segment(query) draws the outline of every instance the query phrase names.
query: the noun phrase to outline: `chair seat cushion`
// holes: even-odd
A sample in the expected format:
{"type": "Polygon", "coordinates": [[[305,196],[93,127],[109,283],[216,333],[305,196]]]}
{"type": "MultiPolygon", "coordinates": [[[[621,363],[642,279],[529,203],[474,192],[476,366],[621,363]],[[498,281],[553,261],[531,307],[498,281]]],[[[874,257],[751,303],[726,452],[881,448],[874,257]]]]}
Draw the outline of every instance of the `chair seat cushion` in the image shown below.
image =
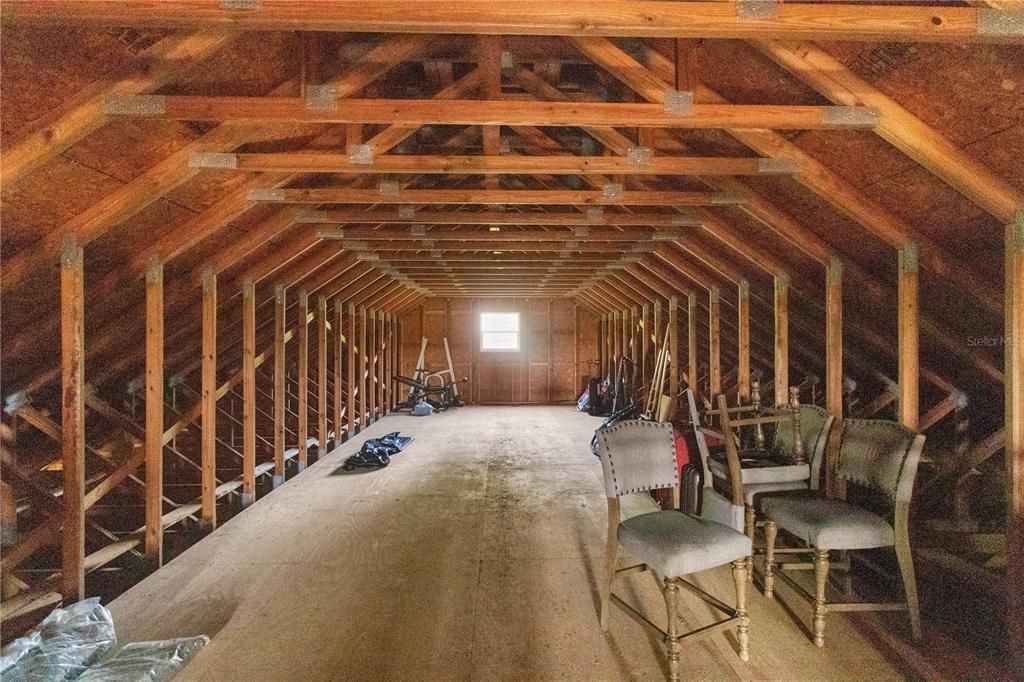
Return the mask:
{"type": "MultiPolygon", "coordinates": [[[[741,469],[742,475],[742,482],[746,485],[750,484],[773,483],[800,481],[806,481],[810,479],[810,464],[788,465],[745,467],[741,469]]],[[[727,478],[727,465],[711,456],[709,463],[709,467],[713,476],[720,479],[727,478]]]]}
{"type": "Polygon", "coordinates": [[[755,506],[756,498],[762,495],[793,491],[805,491],[809,490],[808,483],[805,479],[804,481],[792,481],[759,483],[745,484],[744,487],[745,500],[748,506],[755,506]]]}
{"type": "Polygon", "coordinates": [[[677,577],[705,570],[743,558],[751,554],[751,541],[746,535],[721,524],[675,511],[668,510],[639,515],[623,521],[618,528],[618,538],[621,546],[640,561],[646,564],[666,577],[677,577]]]}
{"type": "Polygon", "coordinates": [[[863,549],[890,546],[894,544],[894,532],[892,526],[882,517],[854,505],[837,500],[777,496],[765,498],[761,505],[764,515],[777,523],[779,527],[798,537],[810,545],[822,549],[863,549]]]}

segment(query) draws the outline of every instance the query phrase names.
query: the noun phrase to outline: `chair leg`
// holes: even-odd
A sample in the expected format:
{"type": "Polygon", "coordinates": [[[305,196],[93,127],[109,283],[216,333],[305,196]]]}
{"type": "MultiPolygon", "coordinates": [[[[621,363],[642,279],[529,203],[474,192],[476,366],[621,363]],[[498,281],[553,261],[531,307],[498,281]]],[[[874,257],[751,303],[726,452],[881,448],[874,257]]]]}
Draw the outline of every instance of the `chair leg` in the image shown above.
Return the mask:
{"type": "MultiPolygon", "coordinates": [[[[745,507],[745,533],[750,539],[753,547],[756,530],[756,509],[751,505],[747,504],[745,507]]],[[[754,567],[754,559],[753,554],[747,557],[747,573],[749,581],[753,581],[754,567]]]]}
{"type": "Polygon", "coordinates": [[[824,647],[825,617],[827,612],[826,601],[826,588],[829,566],[828,550],[815,548],[813,560],[815,580],[815,597],[813,611],[813,622],[814,644],[819,647],[824,647]]]}
{"type": "Polygon", "coordinates": [[[911,630],[914,641],[920,641],[922,637],[922,631],[915,573],[911,551],[908,539],[900,537],[895,544],[895,548],[902,577],[911,626],[911,630]]]}
{"type": "Polygon", "coordinates": [[[774,577],[774,554],[778,528],[776,522],[772,520],[767,520],[764,526],[766,541],[765,563],[764,574],[764,596],[769,599],[773,599],[774,577]]]}
{"type": "Polygon", "coordinates": [[[605,574],[604,581],[601,587],[600,600],[600,627],[602,631],[607,631],[609,622],[610,602],[610,598],[616,570],[618,547],[618,540],[616,535],[610,535],[607,540],[606,549],[605,574]]]}
{"type": "Polygon", "coordinates": [[[679,671],[680,653],[681,646],[678,633],[678,605],[679,591],[678,578],[665,578],[664,582],[663,595],[665,600],[668,620],[666,647],[669,665],[669,680],[677,682],[681,679],[679,671]]]}
{"type": "Polygon", "coordinates": [[[739,656],[742,661],[749,661],[749,619],[746,608],[746,596],[747,570],[744,561],[736,561],[731,564],[736,593],[736,615],[738,619],[737,636],[739,647],[739,656]]]}

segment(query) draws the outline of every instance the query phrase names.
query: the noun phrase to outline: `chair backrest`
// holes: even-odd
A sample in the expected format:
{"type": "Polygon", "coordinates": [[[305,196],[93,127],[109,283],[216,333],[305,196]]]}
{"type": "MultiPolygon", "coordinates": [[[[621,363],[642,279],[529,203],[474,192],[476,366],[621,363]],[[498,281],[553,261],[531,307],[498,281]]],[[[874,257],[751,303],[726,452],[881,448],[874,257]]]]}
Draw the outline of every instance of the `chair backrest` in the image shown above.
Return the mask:
{"type": "Polygon", "coordinates": [[[745,526],[744,520],[745,516],[744,495],[741,466],[735,440],[733,435],[725,396],[721,395],[718,398],[718,413],[725,442],[726,456],[726,477],[724,482],[728,487],[728,494],[723,494],[714,489],[713,477],[708,473],[705,478],[700,517],[725,525],[743,533],[745,526]]]}
{"type": "MultiPolygon", "coordinates": [[[[813,491],[818,489],[825,452],[829,435],[834,422],[834,417],[818,406],[800,404],[800,428],[803,447],[811,466],[810,486],[813,491]]],[[[777,424],[775,432],[774,451],[791,456],[794,448],[793,429],[791,422],[777,424]]]]}
{"type": "Polygon", "coordinates": [[[633,419],[619,422],[596,430],[597,452],[602,465],[606,495],[610,498],[636,492],[675,487],[679,484],[672,424],[633,419]]]}
{"type": "Polygon", "coordinates": [[[703,471],[704,487],[710,487],[711,483],[711,474],[709,466],[710,451],[700,423],[700,418],[696,403],[695,397],[692,389],[686,388],[685,393],[687,399],[690,416],[690,420],[694,430],[694,437],[697,444],[703,471]]]}
{"type": "Polygon", "coordinates": [[[911,496],[925,437],[898,423],[884,420],[846,419],[842,426],[839,456],[835,472],[837,479],[845,480],[884,493],[893,502],[909,502],[911,496]]]}

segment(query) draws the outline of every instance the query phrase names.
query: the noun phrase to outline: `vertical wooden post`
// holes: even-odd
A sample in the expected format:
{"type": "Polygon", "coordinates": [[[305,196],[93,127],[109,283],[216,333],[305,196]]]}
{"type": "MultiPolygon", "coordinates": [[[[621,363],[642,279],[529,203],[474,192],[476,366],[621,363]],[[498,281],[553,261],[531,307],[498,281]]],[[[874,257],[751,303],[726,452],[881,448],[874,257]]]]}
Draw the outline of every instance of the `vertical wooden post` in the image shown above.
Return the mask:
{"type": "MultiPolygon", "coordinates": [[[[347,435],[350,439],[357,431],[356,407],[357,385],[356,324],[356,312],[354,304],[348,303],[347,308],[348,318],[346,358],[346,367],[347,401],[346,406],[347,428],[347,435]]],[[[363,350],[359,348],[359,353],[363,350]]]]}
{"type": "Polygon", "coordinates": [[[622,354],[621,344],[620,323],[620,315],[619,311],[613,311],[611,317],[610,334],[612,338],[612,362],[609,371],[613,377],[618,365],[618,361],[622,354]]]}
{"type": "Polygon", "coordinates": [[[317,323],[318,373],[318,458],[323,458],[327,451],[328,437],[328,358],[327,335],[327,302],[325,296],[321,294],[317,299],[317,323]]]}
{"type": "Polygon", "coordinates": [[[384,316],[381,311],[377,311],[375,324],[377,332],[376,355],[377,355],[376,376],[377,380],[376,391],[377,419],[381,417],[385,414],[384,394],[384,370],[386,353],[388,349],[386,345],[386,339],[384,331],[384,316]]]}
{"type": "Polygon", "coordinates": [[[604,338],[605,330],[605,316],[603,313],[598,320],[598,362],[599,374],[604,375],[605,363],[604,338]]]}
{"type": "Polygon", "coordinates": [[[369,407],[367,394],[369,383],[367,379],[368,362],[367,341],[367,312],[364,306],[359,306],[360,324],[358,350],[359,358],[358,371],[359,411],[358,426],[357,431],[365,430],[368,423],[368,411],[369,407]]]}
{"type": "Polygon", "coordinates": [[[255,502],[256,491],[255,483],[256,435],[256,391],[255,358],[256,352],[255,327],[255,284],[251,280],[243,282],[242,290],[243,322],[243,347],[242,351],[243,385],[243,460],[241,506],[245,508],[255,502]]]}
{"type": "Polygon", "coordinates": [[[640,372],[640,384],[646,384],[647,370],[647,360],[649,356],[650,333],[651,327],[649,313],[649,304],[644,303],[641,308],[641,341],[639,351],[639,361],[638,365],[640,372]]]}
{"type": "Polygon", "coordinates": [[[750,400],[751,353],[750,338],[750,288],[748,280],[742,278],[738,285],[737,301],[738,319],[738,337],[737,389],[739,404],[747,404],[750,400]]]}
{"type": "Polygon", "coordinates": [[[899,250],[898,311],[898,379],[899,385],[898,408],[901,423],[914,430],[918,429],[919,415],[919,280],[918,249],[915,243],[907,242],[899,250]]]}
{"type": "Polygon", "coordinates": [[[85,359],[84,340],[84,283],[83,250],[76,242],[72,234],[65,238],[61,258],[61,352],[62,402],[61,415],[62,461],[64,488],[62,501],[63,511],[63,527],[61,535],[62,572],[61,577],[61,591],[66,604],[85,599],[85,574],[84,570],[85,550],[85,437],[84,372],[85,359]]]}
{"type": "Polygon", "coordinates": [[[145,444],[146,460],[146,500],[145,555],[154,568],[161,566],[163,545],[162,526],[163,444],[164,418],[164,313],[163,290],[163,264],[154,257],[147,263],[146,282],[146,357],[145,368],[146,390],[145,444]]]}
{"type": "Polygon", "coordinates": [[[1006,227],[1005,242],[1005,355],[1005,400],[1006,460],[1008,485],[1007,526],[1007,574],[1005,583],[1009,589],[1006,618],[1009,628],[1009,649],[1012,660],[1011,667],[1019,670],[1024,669],[1024,211],[1018,211],[1015,222],[1006,227]]]}
{"type": "Polygon", "coordinates": [[[653,338],[656,352],[661,349],[664,343],[664,339],[662,337],[664,326],[664,322],[661,310],[661,300],[656,300],[654,304],[653,313],[653,338]]]}
{"type": "Polygon", "coordinates": [[[367,426],[377,421],[377,311],[367,309],[367,405],[369,409],[369,415],[367,419],[367,426]]]}
{"type": "Polygon", "coordinates": [[[309,309],[308,302],[308,293],[304,290],[300,290],[298,294],[298,326],[297,343],[298,347],[297,388],[297,421],[298,457],[297,468],[300,472],[304,470],[308,463],[308,376],[309,370],[308,363],[309,347],[308,324],[309,309]]]}
{"type": "Polygon", "coordinates": [[[781,271],[775,274],[774,282],[775,352],[774,383],[775,405],[786,405],[789,401],[789,354],[788,331],[788,275],[781,271]]]}
{"type": "MultiPolygon", "coordinates": [[[[832,257],[827,267],[825,312],[826,318],[825,346],[826,354],[825,379],[826,411],[835,418],[837,427],[843,416],[843,275],[842,263],[837,257],[832,257]]],[[[826,479],[826,491],[830,497],[845,497],[842,482],[834,479],[833,472],[838,462],[839,438],[839,429],[834,427],[828,445],[825,471],[826,479]]]]}
{"type": "Polygon", "coordinates": [[[676,296],[671,296],[669,299],[668,317],[669,335],[666,340],[669,345],[669,366],[670,370],[669,383],[670,398],[673,402],[676,401],[679,390],[679,367],[678,363],[679,357],[678,322],[678,300],[676,296]]]}
{"type": "Polygon", "coordinates": [[[689,386],[694,391],[698,391],[698,373],[697,324],[697,298],[696,293],[690,292],[687,299],[688,305],[688,364],[687,373],[689,386]]]}
{"type": "Polygon", "coordinates": [[[718,287],[712,287],[709,292],[709,391],[711,400],[717,401],[717,397],[721,392],[720,317],[720,291],[718,287]]]}
{"type": "Polygon", "coordinates": [[[286,347],[285,338],[286,316],[286,292],[283,286],[279,285],[275,287],[274,310],[274,385],[273,390],[274,412],[274,471],[272,484],[275,488],[284,483],[286,472],[284,453],[286,449],[286,431],[285,427],[286,411],[286,347]]]}
{"type": "Polygon", "coordinates": [[[622,354],[624,357],[630,355],[631,327],[631,320],[632,312],[629,308],[622,312],[622,354]]]}
{"type": "Polygon", "coordinates": [[[385,317],[386,357],[385,373],[383,389],[386,397],[385,403],[386,407],[385,412],[389,413],[394,409],[393,396],[394,393],[392,383],[395,344],[394,333],[394,321],[391,313],[385,313],[385,317]]]}
{"type": "Polygon", "coordinates": [[[333,415],[335,439],[335,444],[340,445],[342,441],[343,387],[342,375],[344,347],[346,342],[350,343],[352,339],[345,339],[343,323],[343,308],[341,300],[335,300],[334,309],[334,351],[333,355],[334,371],[334,396],[333,415]]]}
{"type": "Polygon", "coordinates": [[[200,449],[201,471],[201,512],[203,523],[207,530],[213,530],[216,526],[216,461],[217,433],[216,429],[217,355],[217,276],[211,269],[203,272],[202,291],[201,405],[201,437],[200,449]]]}

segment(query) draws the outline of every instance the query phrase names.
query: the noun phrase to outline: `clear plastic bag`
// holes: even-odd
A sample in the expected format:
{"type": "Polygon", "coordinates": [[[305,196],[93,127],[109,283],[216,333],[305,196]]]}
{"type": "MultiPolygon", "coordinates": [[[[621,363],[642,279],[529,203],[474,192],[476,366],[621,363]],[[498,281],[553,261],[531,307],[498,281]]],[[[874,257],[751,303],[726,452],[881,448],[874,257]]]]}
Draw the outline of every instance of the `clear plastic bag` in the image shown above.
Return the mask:
{"type": "Polygon", "coordinates": [[[116,637],[110,612],[100,604],[100,598],[90,598],[50,613],[33,632],[13,642],[6,647],[0,660],[0,677],[6,682],[19,682],[56,681],[74,679],[115,647],[116,637]]]}
{"type": "Polygon", "coordinates": [[[191,659],[196,653],[210,641],[206,635],[168,640],[132,643],[125,646],[112,656],[86,670],[78,679],[83,682],[158,682],[172,679],[191,659]]]}

